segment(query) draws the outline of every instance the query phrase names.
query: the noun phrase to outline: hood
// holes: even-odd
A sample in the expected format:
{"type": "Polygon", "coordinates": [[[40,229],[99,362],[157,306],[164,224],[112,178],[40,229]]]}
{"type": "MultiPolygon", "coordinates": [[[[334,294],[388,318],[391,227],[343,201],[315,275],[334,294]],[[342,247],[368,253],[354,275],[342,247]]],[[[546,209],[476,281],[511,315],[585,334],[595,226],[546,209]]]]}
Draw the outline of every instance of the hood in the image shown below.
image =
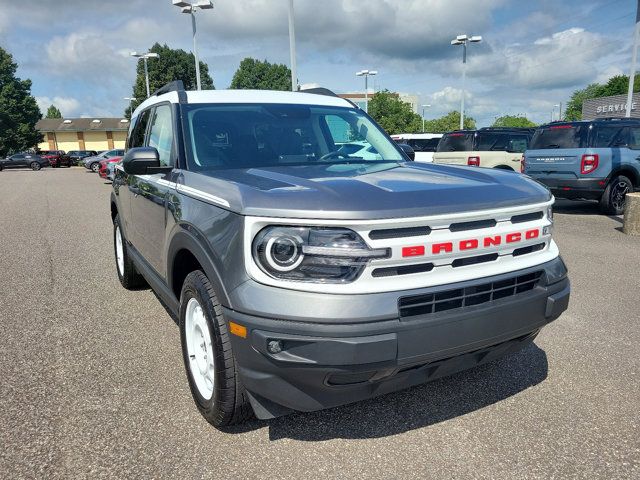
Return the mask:
{"type": "Polygon", "coordinates": [[[434,215],[479,210],[546,202],[552,197],[549,191],[533,180],[514,172],[490,169],[410,163],[370,163],[355,164],[313,165],[224,170],[195,173],[186,171],[178,182],[220,198],[229,203],[231,210],[244,215],[296,218],[341,219],[377,219],[434,215]]]}

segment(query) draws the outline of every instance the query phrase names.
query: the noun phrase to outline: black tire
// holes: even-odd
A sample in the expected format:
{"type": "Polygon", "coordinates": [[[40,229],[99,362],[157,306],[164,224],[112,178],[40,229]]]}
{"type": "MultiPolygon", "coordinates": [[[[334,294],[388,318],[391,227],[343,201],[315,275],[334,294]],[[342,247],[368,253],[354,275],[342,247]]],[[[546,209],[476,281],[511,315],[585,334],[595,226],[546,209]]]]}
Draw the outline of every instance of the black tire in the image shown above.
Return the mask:
{"type": "Polygon", "coordinates": [[[30,165],[30,166],[33,171],[37,171],[41,169],[42,167],[40,163],[36,162],[32,162],[30,165]]]}
{"type": "Polygon", "coordinates": [[[626,193],[634,192],[633,184],[630,179],[623,175],[619,175],[611,179],[604,191],[600,201],[600,208],[603,213],[609,215],[621,215],[624,213],[625,197],[626,193]]]}
{"type": "Polygon", "coordinates": [[[126,240],[120,226],[119,215],[116,215],[113,222],[114,226],[113,230],[114,234],[114,255],[116,266],[116,270],[120,283],[125,289],[132,290],[142,289],[149,286],[143,276],[138,272],[133,262],[128,253],[126,240]],[[122,269],[118,262],[117,249],[117,235],[121,235],[123,260],[122,269]]]}
{"type": "Polygon", "coordinates": [[[216,427],[222,427],[242,423],[251,418],[253,414],[246,391],[240,382],[232,350],[229,331],[227,323],[223,317],[221,306],[206,275],[200,269],[188,274],[183,284],[180,299],[180,309],[179,316],[181,341],[185,368],[191,392],[199,411],[208,422],[216,427]],[[202,308],[211,337],[211,344],[213,348],[214,366],[214,383],[212,397],[207,400],[200,393],[196,385],[189,365],[190,361],[186,339],[185,320],[188,302],[191,298],[195,298],[202,308]]]}
{"type": "Polygon", "coordinates": [[[100,166],[98,162],[95,162],[90,165],[90,169],[95,173],[98,173],[99,171],[100,166]]]}

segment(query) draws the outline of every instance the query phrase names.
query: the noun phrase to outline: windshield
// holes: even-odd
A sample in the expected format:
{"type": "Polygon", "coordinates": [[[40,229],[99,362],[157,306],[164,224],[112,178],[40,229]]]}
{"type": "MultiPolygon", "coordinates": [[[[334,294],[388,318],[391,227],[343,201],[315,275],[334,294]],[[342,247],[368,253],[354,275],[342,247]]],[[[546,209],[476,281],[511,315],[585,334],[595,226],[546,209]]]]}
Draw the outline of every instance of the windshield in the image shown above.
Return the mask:
{"type": "Polygon", "coordinates": [[[456,133],[445,134],[440,140],[437,147],[437,152],[467,151],[472,151],[473,147],[474,133],[460,133],[456,132],[456,133]]]}
{"type": "Polygon", "coordinates": [[[189,167],[194,170],[250,168],[290,165],[349,163],[372,163],[401,162],[406,160],[393,142],[389,141],[381,129],[356,108],[349,108],[283,104],[243,104],[225,105],[195,104],[186,106],[188,125],[188,155],[189,167]]]}
{"type": "Polygon", "coordinates": [[[551,125],[553,126],[544,127],[537,129],[530,143],[529,149],[533,150],[542,149],[559,149],[582,148],[586,147],[587,127],[580,125],[551,125]]]}

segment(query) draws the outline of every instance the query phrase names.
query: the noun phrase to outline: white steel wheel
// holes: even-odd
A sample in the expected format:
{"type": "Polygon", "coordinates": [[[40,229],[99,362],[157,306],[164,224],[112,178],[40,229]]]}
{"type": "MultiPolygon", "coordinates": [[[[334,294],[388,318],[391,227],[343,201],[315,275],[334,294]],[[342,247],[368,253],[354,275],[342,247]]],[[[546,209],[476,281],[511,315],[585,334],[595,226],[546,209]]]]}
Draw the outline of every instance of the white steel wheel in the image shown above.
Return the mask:
{"type": "Polygon", "coordinates": [[[185,336],[188,358],[188,367],[199,394],[206,400],[212,399],[215,383],[215,367],[214,352],[212,344],[212,338],[203,309],[196,298],[190,298],[186,307],[185,318],[185,336]]]}
{"type": "Polygon", "coordinates": [[[122,277],[124,274],[124,251],[122,235],[119,225],[115,228],[115,241],[116,259],[118,271],[122,277]]]}

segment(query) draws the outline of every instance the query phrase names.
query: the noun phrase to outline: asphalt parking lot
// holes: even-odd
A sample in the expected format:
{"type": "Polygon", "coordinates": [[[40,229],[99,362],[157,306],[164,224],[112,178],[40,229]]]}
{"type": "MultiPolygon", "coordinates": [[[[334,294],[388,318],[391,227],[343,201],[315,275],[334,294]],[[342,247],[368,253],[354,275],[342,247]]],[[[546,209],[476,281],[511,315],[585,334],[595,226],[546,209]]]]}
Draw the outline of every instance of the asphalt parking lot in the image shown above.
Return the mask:
{"type": "Polygon", "coordinates": [[[255,421],[223,434],[203,421],[191,399],[181,356],[178,328],[150,291],[125,292],[115,274],[108,200],[110,186],[82,168],[39,171],[5,171],[0,173],[0,478],[133,478],[137,477],[232,478],[640,478],[640,240],[621,233],[621,218],[600,216],[594,203],[560,202],[556,211],[556,239],[570,270],[573,289],[569,312],[544,330],[531,347],[506,359],[421,386],[361,403],[312,414],[297,414],[267,422],[255,421]]]}

